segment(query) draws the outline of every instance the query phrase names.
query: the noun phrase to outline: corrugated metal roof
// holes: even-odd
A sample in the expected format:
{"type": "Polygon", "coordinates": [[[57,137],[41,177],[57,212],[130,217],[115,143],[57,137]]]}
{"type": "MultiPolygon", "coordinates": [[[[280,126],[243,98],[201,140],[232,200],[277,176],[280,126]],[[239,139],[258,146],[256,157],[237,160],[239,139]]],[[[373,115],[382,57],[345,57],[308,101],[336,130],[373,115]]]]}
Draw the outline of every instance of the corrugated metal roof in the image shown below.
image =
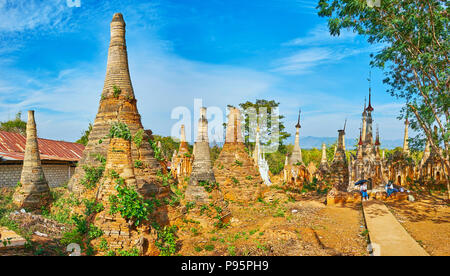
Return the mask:
{"type": "MultiPolygon", "coordinates": [[[[82,155],[84,149],[83,145],[75,143],[38,138],[38,143],[40,154],[42,160],[74,161],[79,161],[82,155]]],[[[25,136],[15,133],[0,131],[0,156],[7,160],[24,160],[24,155],[26,140],[25,136]]]]}

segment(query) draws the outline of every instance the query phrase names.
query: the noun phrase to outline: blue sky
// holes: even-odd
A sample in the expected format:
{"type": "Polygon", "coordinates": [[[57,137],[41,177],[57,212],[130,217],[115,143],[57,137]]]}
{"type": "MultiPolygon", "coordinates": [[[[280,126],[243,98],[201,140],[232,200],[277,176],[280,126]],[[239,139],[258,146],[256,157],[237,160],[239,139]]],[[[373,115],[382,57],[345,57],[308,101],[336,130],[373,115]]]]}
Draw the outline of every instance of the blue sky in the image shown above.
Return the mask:
{"type": "MultiPolygon", "coordinates": [[[[365,97],[368,93],[369,54],[379,50],[380,46],[367,44],[364,39],[350,32],[345,32],[338,38],[329,36],[326,26],[326,20],[318,17],[315,8],[317,1],[283,0],[262,1],[258,0],[237,1],[233,0],[220,1],[216,0],[108,1],[81,0],[81,7],[68,7],[65,0],[0,0],[0,107],[0,121],[13,118],[16,112],[35,108],[39,137],[74,141],[95,117],[104,81],[109,40],[109,23],[115,11],[123,13],[127,26],[127,42],[131,75],[144,127],[159,134],[170,135],[171,126],[178,121],[170,118],[173,107],[185,106],[193,110],[194,98],[201,98],[205,106],[219,106],[225,110],[227,104],[236,105],[246,100],[264,99],[280,101],[280,113],[286,116],[285,123],[289,131],[294,132],[298,108],[303,108],[302,136],[334,137],[348,117],[347,137],[359,136],[360,117],[365,97]]],[[[391,97],[382,83],[383,74],[375,68],[372,73],[373,100],[375,124],[379,124],[382,139],[402,139],[404,124],[396,119],[403,103],[391,97]]]]}

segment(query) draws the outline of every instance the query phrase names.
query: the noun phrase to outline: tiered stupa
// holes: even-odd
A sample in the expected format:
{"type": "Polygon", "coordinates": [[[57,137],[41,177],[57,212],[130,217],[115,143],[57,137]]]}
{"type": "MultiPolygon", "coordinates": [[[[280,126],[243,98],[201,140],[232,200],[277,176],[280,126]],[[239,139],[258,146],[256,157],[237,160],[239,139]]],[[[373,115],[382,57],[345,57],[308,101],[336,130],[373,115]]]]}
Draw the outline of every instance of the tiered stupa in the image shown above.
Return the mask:
{"type": "Polygon", "coordinates": [[[84,167],[97,167],[101,165],[98,156],[105,156],[109,142],[108,135],[111,125],[116,122],[122,122],[128,125],[133,136],[133,141],[131,145],[131,157],[134,162],[139,161],[144,165],[135,171],[138,189],[142,194],[149,195],[163,195],[167,193],[169,189],[161,187],[159,178],[156,176],[158,171],[162,170],[161,164],[154,158],[154,151],[148,140],[148,136],[143,127],[141,121],[141,117],[137,109],[136,100],[130,77],[125,36],[125,24],[122,14],[118,13],[113,16],[111,24],[111,40],[109,49],[106,76],[103,90],[97,115],[94,122],[92,130],[89,136],[89,140],[72,178],[69,183],[69,189],[74,192],[81,193],[84,189],[80,182],[84,177],[85,174],[84,167]]]}
{"type": "Polygon", "coordinates": [[[195,201],[195,206],[193,210],[190,210],[188,216],[205,223],[204,226],[209,227],[213,226],[218,226],[217,223],[223,223],[225,219],[230,218],[230,213],[228,209],[222,193],[221,188],[217,185],[212,166],[209,143],[208,132],[207,109],[203,107],[200,110],[200,117],[198,125],[198,134],[194,148],[194,159],[192,167],[192,170],[186,190],[184,200],[191,203],[195,201]]]}
{"type": "Polygon", "coordinates": [[[47,204],[51,199],[49,186],[44,174],[41,164],[40,154],[38,145],[36,125],[34,115],[34,111],[28,111],[28,119],[26,129],[26,143],[24,159],[20,182],[13,196],[13,203],[21,208],[34,209],[38,209],[47,204]]]}
{"type": "Polygon", "coordinates": [[[214,165],[214,172],[216,179],[219,183],[225,198],[234,201],[246,203],[257,199],[261,193],[261,185],[263,181],[257,168],[252,159],[247,152],[243,141],[243,137],[241,129],[241,115],[239,109],[230,106],[228,118],[225,143],[219,156],[214,165]]]}
{"type": "Polygon", "coordinates": [[[383,189],[383,184],[385,181],[383,171],[383,164],[380,151],[380,140],[378,134],[374,142],[372,112],[374,111],[371,100],[371,90],[369,87],[369,100],[367,108],[365,102],[362,116],[362,128],[357,148],[356,156],[352,156],[350,166],[350,179],[349,188],[354,188],[354,183],[363,179],[370,180],[368,187],[370,189],[383,189]]]}
{"type": "Polygon", "coordinates": [[[330,180],[334,187],[339,191],[346,192],[348,188],[349,184],[349,171],[348,164],[344,147],[345,132],[345,128],[337,131],[339,134],[338,139],[338,143],[334,159],[330,167],[330,180]]]}
{"type": "Polygon", "coordinates": [[[296,129],[295,142],[293,151],[290,157],[287,157],[283,171],[284,182],[292,188],[297,189],[302,189],[304,183],[310,181],[311,181],[311,175],[309,171],[303,162],[301,150],[299,140],[300,140],[299,136],[300,128],[301,128],[300,121],[300,112],[299,110],[298,121],[295,127],[296,129]]]}
{"type": "Polygon", "coordinates": [[[203,186],[201,186],[201,182],[206,183],[214,183],[216,182],[212,166],[210,155],[210,151],[208,133],[208,123],[206,115],[207,108],[200,108],[200,117],[198,125],[198,135],[195,144],[194,159],[191,173],[189,183],[186,190],[185,199],[189,201],[195,201],[204,204],[209,203],[209,195],[203,186]]]}
{"type": "MultiPolygon", "coordinates": [[[[427,146],[423,155],[424,155],[423,164],[420,170],[420,177],[422,181],[428,184],[445,184],[449,174],[450,173],[442,162],[439,151],[437,151],[442,149],[433,147],[428,141],[427,146]]],[[[434,129],[434,133],[435,132],[434,136],[438,136],[437,135],[438,130],[436,125],[434,129]]]]}

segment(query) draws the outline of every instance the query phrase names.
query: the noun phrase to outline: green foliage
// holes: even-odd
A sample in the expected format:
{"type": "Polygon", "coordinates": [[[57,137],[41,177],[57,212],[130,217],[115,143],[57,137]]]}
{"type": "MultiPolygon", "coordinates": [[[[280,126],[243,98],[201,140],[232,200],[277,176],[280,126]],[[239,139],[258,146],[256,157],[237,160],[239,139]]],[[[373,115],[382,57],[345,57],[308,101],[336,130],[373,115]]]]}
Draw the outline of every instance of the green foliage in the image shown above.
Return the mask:
{"type": "Polygon", "coordinates": [[[284,154],[279,151],[276,152],[268,154],[266,154],[266,160],[268,163],[270,172],[275,175],[279,174],[282,171],[284,167],[286,155],[284,154]]]}
{"type": "Polygon", "coordinates": [[[157,159],[159,161],[164,161],[164,158],[162,154],[161,150],[153,140],[149,139],[149,142],[154,152],[155,159],[157,159]]]}
{"type": "Polygon", "coordinates": [[[215,159],[216,161],[219,156],[222,148],[220,148],[215,142],[212,147],[210,149],[210,156],[212,164],[214,164],[215,161],[215,159]]]}
{"type": "Polygon", "coordinates": [[[17,133],[24,135],[26,135],[26,127],[27,123],[21,119],[21,112],[18,112],[15,119],[3,122],[0,122],[0,130],[3,131],[17,133]]]}
{"type": "Polygon", "coordinates": [[[111,176],[116,182],[116,186],[115,188],[118,193],[117,195],[112,195],[108,198],[111,205],[110,213],[113,214],[120,212],[121,216],[126,219],[133,221],[137,227],[142,221],[147,220],[149,215],[151,211],[149,204],[144,200],[142,196],[138,194],[136,190],[126,186],[123,178],[118,177],[116,173],[112,173],[111,176]]]}
{"type": "Polygon", "coordinates": [[[85,216],[79,215],[73,215],[72,218],[72,223],[74,224],[74,228],[70,231],[64,233],[62,238],[60,241],[63,245],[67,245],[73,243],[79,244],[83,252],[87,255],[91,255],[95,252],[90,243],[93,239],[101,237],[103,235],[103,231],[97,227],[92,224],[89,224],[85,216]]]}
{"type": "Polygon", "coordinates": [[[117,122],[113,123],[110,129],[108,136],[108,138],[121,138],[125,140],[131,141],[132,137],[129,127],[126,124],[122,122],[117,122]]]}
{"type": "Polygon", "coordinates": [[[139,160],[135,160],[134,163],[134,167],[137,168],[142,169],[143,167],[143,162],[139,160]]]}
{"type": "Polygon", "coordinates": [[[113,87],[113,96],[116,98],[118,98],[121,93],[122,92],[120,88],[115,85],[113,87]]]}
{"type": "MultiPolygon", "coordinates": [[[[249,101],[238,105],[244,110],[248,110],[253,109],[256,111],[258,119],[260,126],[261,143],[267,145],[268,145],[270,140],[269,136],[276,130],[276,126],[272,126],[271,117],[275,110],[279,107],[279,103],[272,100],[268,101],[269,100],[258,99],[254,103],[249,101]],[[263,114],[263,109],[267,109],[267,115],[263,114]]],[[[248,112],[244,112],[244,118],[243,127],[245,144],[249,147],[250,145],[254,150],[254,142],[250,142],[250,137],[255,135],[251,135],[257,127],[256,124],[256,120],[251,120],[248,112]]],[[[284,144],[282,143],[291,135],[285,131],[285,127],[282,120],[286,117],[279,115],[279,126],[278,130],[280,135],[279,140],[280,145],[284,144]]]]}
{"type": "Polygon", "coordinates": [[[82,135],[81,138],[76,141],[76,143],[77,143],[81,144],[85,146],[87,145],[89,136],[91,131],[92,131],[93,126],[90,122],[88,128],[82,135]]]}
{"type": "Polygon", "coordinates": [[[243,163],[244,162],[238,161],[240,160],[235,160],[234,165],[242,167],[243,163]]]}
{"type": "Polygon", "coordinates": [[[98,183],[98,182],[102,176],[105,169],[104,165],[102,164],[101,166],[97,167],[85,165],[83,167],[85,174],[83,178],[80,181],[81,184],[88,189],[92,189],[95,188],[98,183]]]}
{"type": "MultiPolygon", "coordinates": [[[[161,159],[165,159],[163,158],[170,159],[172,156],[174,151],[179,149],[180,142],[173,140],[173,138],[169,136],[167,137],[157,135],[153,135],[155,146],[159,141],[161,144],[161,149],[159,150],[161,159]]],[[[190,144],[188,147],[190,151],[191,154],[192,152],[192,147],[190,144]]]]}
{"type": "Polygon", "coordinates": [[[448,159],[450,131],[450,115],[448,111],[450,104],[449,81],[449,64],[448,53],[450,52],[449,31],[448,1],[434,0],[425,1],[421,0],[414,0],[406,1],[400,0],[380,1],[381,7],[369,7],[365,1],[355,0],[342,1],[338,0],[320,0],[318,4],[319,15],[328,18],[329,31],[333,35],[339,35],[342,29],[350,29],[367,39],[370,44],[377,44],[383,48],[372,58],[371,65],[384,70],[386,77],[383,82],[389,86],[388,91],[392,96],[404,99],[407,103],[403,109],[400,118],[409,118],[411,128],[419,134],[411,140],[410,146],[417,150],[423,147],[427,139],[431,142],[431,146],[444,145],[445,149],[444,153],[440,154],[442,159],[448,159]]]}
{"type": "Polygon", "coordinates": [[[156,226],[157,234],[157,239],[155,242],[155,244],[160,251],[160,256],[171,256],[175,254],[177,250],[177,241],[178,237],[176,236],[177,228],[176,226],[165,226],[162,228],[158,226],[156,226]]]}
{"type": "Polygon", "coordinates": [[[162,186],[168,186],[170,183],[170,181],[173,177],[171,173],[169,171],[167,174],[163,174],[161,170],[159,170],[158,172],[157,170],[157,175],[160,179],[162,182],[162,186]]]}
{"type": "Polygon", "coordinates": [[[191,202],[187,202],[185,208],[186,206],[186,213],[189,213],[190,210],[194,208],[195,208],[196,204],[196,202],[194,201],[189,201],[191,202]]]}
{"type": "Polygon", "coordinates": [[[94,213],[98,213],[105,209],[102,203],[97,203],[95,199],[90,200],[86,199],[84,199],[83,202],[86,208],[85,211],[85,215],[88,216],[89,216],[94,213]]]}
{"type": "Polygon", "coordinates": [[[143,141],[144,135],[144,131],[143,129],[139,129],[136,133],[133,138],[133,141],[137,148],[140,148],[143,141]]]}
{"type": "Polygon", "coordinates": [[[203,187],[204,187],[207,192],[210,193],[215,189],[219,189],[219,183],[215,182],[205,181],[199,181],[198,184],[203,187]]]}

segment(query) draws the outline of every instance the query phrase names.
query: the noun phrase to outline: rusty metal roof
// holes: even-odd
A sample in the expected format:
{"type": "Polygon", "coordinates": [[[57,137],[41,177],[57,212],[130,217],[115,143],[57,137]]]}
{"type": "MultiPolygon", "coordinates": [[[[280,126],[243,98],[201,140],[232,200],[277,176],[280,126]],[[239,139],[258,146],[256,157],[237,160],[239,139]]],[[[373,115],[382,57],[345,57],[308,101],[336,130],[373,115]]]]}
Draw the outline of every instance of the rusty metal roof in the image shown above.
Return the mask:
{"type": "MultiPolygon", "coordinates": [[[[84,149],[84,145],[75,143],[38,138],[38,143],[41,160],[73,161],[79,161],[82,155],[84,149]]],[[[5,160],[23,160],[26,142],[26,137],[20,134],[2,131],[0,131],[0,156],[5,160]]]]}

